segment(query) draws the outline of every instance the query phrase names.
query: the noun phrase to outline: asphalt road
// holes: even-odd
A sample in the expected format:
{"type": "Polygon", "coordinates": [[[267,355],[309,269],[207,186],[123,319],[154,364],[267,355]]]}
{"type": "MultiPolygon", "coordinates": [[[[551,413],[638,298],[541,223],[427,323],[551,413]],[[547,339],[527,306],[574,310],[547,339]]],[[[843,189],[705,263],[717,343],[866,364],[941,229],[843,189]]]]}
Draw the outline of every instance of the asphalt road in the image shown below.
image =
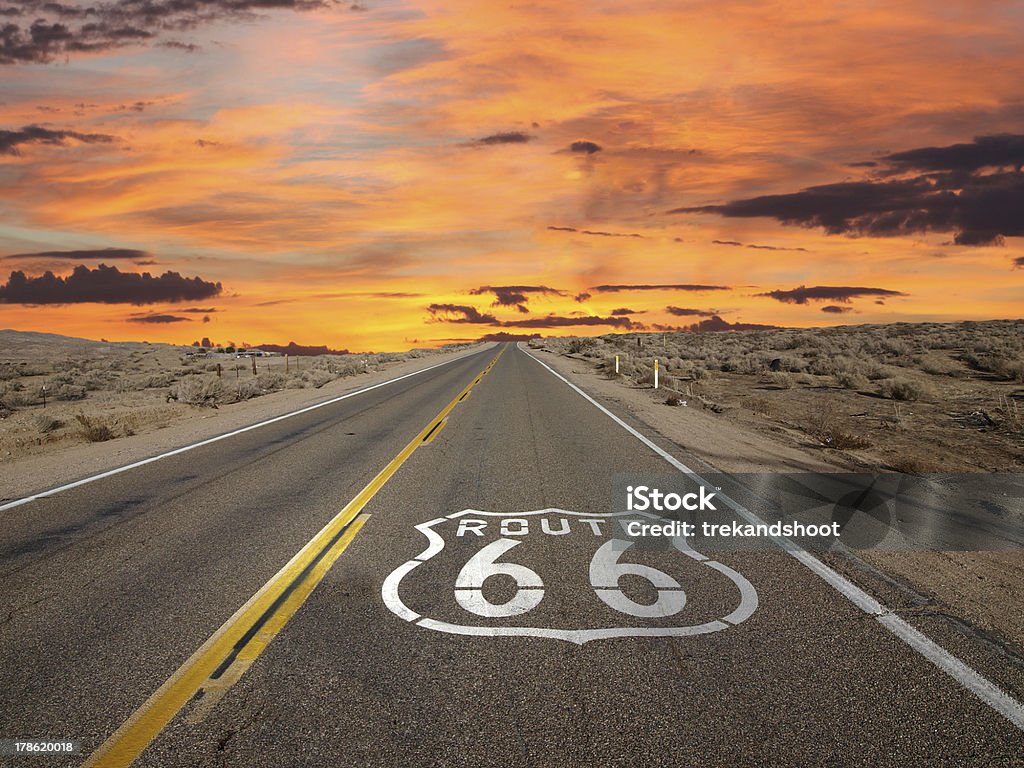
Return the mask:
{"type": "MultiPolygon", "coordinates": [[[[6,606],[0,627],[0,737],[75,738],[83,745],[77,757],[0,757],[4,765],[77,765],[106,742],[97,765],[117,765],[114,754],[135,754],[139,766],[1023,765],[1024,733],[1017,725],[799,561],[777,548],[707,552],[708,559],[668,547],[625,546],[612,513],[615,480],[673,474],[665,459],[525,353],[510,344],[482,378],[499,349],[491,349],[323,408],[5,511],[0,536],[0,588],[6,606]],[[108,740],[130,721],[154,726],[155,738],[129,744],[108,740]],[[204,642],[218,670],[186,686],[204,642]],[[279,600],[260,605],[258,592],[282,572],[288,579],[279,600]],[[214,658],[226,624],[240,635],[225,659],[214,658]],[[153,694],[171,685],[191,694],[180,708],[153,694]],[[641,563],[657,571],[617,578],[625,563],[641,563]],[[259,625],[229,619],[248,603],[259,625]],[[335,519],[313,548],[302,549],[335,519]]],[[[906,622],[1019,701],[1024,688],[1024,668],[934,617],[905,615],[906,622]]],[[[633,425],[666,453],[693,467],[693,459],[648,429],[633,425]]],[[[733,510],[720,509],[716,521],[737,519],[733,510]]],[[[878,596],[895,605],[900,594],[878,596]]]]}

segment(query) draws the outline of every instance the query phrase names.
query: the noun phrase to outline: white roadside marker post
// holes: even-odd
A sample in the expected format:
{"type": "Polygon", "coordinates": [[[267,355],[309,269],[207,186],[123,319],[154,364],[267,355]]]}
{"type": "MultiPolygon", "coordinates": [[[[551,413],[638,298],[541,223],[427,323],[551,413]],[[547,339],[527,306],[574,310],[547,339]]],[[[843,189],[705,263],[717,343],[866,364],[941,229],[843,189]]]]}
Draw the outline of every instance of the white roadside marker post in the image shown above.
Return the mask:
{"type": "Polygon", "coordinates": [[[658,360],[659,359],[655,358],[654,363],[654,389],[658,389],[659,385],[659,367],[658,360]]]}
{"type": "Polygon", "coordinates": [[[615,373],[619,375],[619,355],[615,355],[615,373]]]}

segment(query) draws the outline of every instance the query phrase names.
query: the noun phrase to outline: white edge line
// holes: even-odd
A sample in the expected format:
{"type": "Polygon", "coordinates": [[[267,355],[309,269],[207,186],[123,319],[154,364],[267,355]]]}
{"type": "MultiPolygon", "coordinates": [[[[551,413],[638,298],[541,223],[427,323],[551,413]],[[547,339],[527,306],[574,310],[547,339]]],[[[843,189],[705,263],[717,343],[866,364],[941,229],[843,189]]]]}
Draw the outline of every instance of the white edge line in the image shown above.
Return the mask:
{"type": "MultiPolygon", "coordinates": [[[[776,543],[864,612],[876,619],[889,631],[930,662],[950,676],[984,703],[1003,716],[1019,729],[1024,731],[1024,706],[996,685],[937,644],[847,579],[794,542],[781,537],[773,537],[776,543]]],[[[610,411],[581,389],[541,360],[517,345],[518,349],[566,384],[682,473],[703,484],[709,484],[702,477],[610,411]]],[[[719,498],[748,520],[763,523],[761,518],[727,496],[719,494],[719,498]]]]}
{"type": "Polygon", "coordinates": [[[216,436],[157,455],[140,460],[44,491],[12,501],[0,505],[0,513],[39,499],[47,498],[71,489],[170,457],[184,453],[268,425],[327,406],[364,393],[435,369],[472,356],[484,350],[477,350],[470,353],[350,392],[327,400],[216,436]]]}

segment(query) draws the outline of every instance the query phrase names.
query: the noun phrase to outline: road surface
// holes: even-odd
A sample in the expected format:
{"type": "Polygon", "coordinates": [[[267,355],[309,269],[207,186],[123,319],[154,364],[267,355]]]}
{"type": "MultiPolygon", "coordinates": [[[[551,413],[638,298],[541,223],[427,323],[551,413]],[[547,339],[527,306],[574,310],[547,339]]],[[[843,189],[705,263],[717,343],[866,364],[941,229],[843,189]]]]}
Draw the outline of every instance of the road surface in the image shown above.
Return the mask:
{"type": "MultiPolygon", "coordinates": [[[[673,547],[624,550],[612,517],[614,477],[664,476],[698,463],[652,430],[587,399],[522,349],[507,344],[229,438],[3,510],[0,573],[5,609],[0,626],[0,738],[68,738],[81,742],[75,757],[0,756],[7,765],[260,766],[1024,765],[1024,669],[989,644],[979,643],[934,615],[894,614],[902,595],[882,593],[878,612],[828,566],[775,548],[690,554],[673,547]],[[656,570],[621,577],[633,562],[656,570]]],[[[736,519],[737,511],[719,507],[721,521],[736,519]]]]}

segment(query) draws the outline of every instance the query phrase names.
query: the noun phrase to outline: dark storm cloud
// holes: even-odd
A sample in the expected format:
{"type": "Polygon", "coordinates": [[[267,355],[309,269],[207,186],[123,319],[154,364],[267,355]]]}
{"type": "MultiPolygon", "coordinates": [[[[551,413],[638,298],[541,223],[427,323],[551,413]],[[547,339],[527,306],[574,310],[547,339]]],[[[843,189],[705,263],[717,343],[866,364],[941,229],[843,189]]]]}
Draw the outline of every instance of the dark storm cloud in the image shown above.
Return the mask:
{"type": "Polygon", "coordinates": [[[136,315],[128,318],[129,322],[155,324],[169,324],[181,322],[191,322],[190,318],[181,317],[167,314],[153,314],[151,315],[136,315]]]}
{"type": "Polygon", "coordinates": [[[848,303],[854,298],[870,296],[888,297],[893,296],[904,297],[908,294],[897,291],[880,288],[862,287],[820,286],[807,287],[801,286],[790,290],[777,290],[759,294],[757,296],[772,298],[783,303],[800,304],[806,304],[810,301],[832,301],[844,303],[848,303]]]}
{"type": "Polygon", "coordinates": [[[639,311],[628,308],[618,308],[611,310],[611,316],[625,316],[644,313],[643,311],[639,311]]]}
{"type": "Polygon", "coordinates": [[[566,292],[545,286],[514,285],[510,286],[492,286],[488,285],[470,290],[470,295],[494,294],[495,300],[491,306],[512,307],[523,313],[529,312],[527,305],[529,294],[551,295],[564,296],[566,292]]]}
{"type": "Polygon", "coordinates": [[[602,150],[601,146],[591,141],[583,140],[571,142],[569,147],[570,151],[576,153],[594,154],[602,150]]]}
{"type": "Polygon", "coordinates": [[[149,256],[147,252],[135,249],[115,248],[109,247],[100,249],[87,249],[63,251],[49,251],[14,254],[3,257],[4,260],[60,259],[77,260],[124,260],[143,259],[149,256]]]}
{"type": "Polygon", "coordinates": [[[574,301],[578,303],[582,303],[592,298],[591,294],[587,292],[580,292],[573,297],[574,301]]]}
{"type": "MultiPolygon", "coordinates": [[[[69,139],[84,143],[110,143],[116,140],[114,136],[96,133],[86,133],[70,130],[55,130],[36,125],[30,125],[14,130],[0,130],[0,154],[13,155],[20,154],[19,147],[28,144],[64,145],[69,139]]],[[[0,31],[0,45],[2,45],[2,31],[0,31]]]]}
{"type": "Polygon", "coordinates": [[[978,137],[971,143],[917,149],[887,155],[880,160],[885,167],[872,179],[813,186],[795,193],[758,196],[715,205],[675,208],[669,213],[712,213],[734,218],[773,217],[784,224],[823,228],[827,234],[892,236],[931,232],[954,232],[954,245],[1000,245],[1006,236],[1024,236],[1024,172],[1024,135],[1005,134],[978,137]]]}
{"type": "Polygon", "coordinates": [[[821,308],[821,311],[825,313],[838,314],[848,313],[853,311],[853,308],[849,306],[828,305],[821,308]]]}
{"type": "MultiPolygon", "coordinates": [[[[22,0],[19,13],[0,13],[13,20],[0,25],[0,64],[43,63],[68,54],[105,51],[152,40],[167,32],[183,32],[211,22],[226,20],[242,21],[256,18],[259,12],[274,10],[310,10],[336,4],[334,0],[111,0],[86,6],[69,5],[41,0],[22,0]]],[[[174,39],[159,44],[184,50],[195,50],[192,44],[174,39]]]]}
{"type": "Polygon", "coordinates": [[[729,290],[728,286],[701,285],[699,284],[615,284],[611,285],[601,285],[592,287],[590,290],[602,293],[609,293],[629,291],[673,290],[694,292],[720,290],[729,290]]]}
{"type": "Polygon", "coordinates": [[[685,308],[674,306],[667,306],[666,311],[670,314],[677,316],[683,316],[710,317],[716,314],[716,310],[708,310],[689,308],[685,308]]]}
{"type": "Polygon", "coordinates": [[[443,322],[465,324],[481,324],[504,328],[556,328],[576,326],[605,326],[619,328],[642,330],[645,326],[625,316],[611,316],[607,317],[579,315],[565,316],[551,314],[541,317],[505,321],[499,320],[493,315],[481,312],[472,306],[451,304],[431,304],[427,308],[433,322],[443,322]]]}
{"type": "Polygon", "coordinates": [[[59,277],[48,271],[38,277],[27,277],[23,271],[13,271],[7,283],[0,285],[0,303],[23,304],[121,303],[139,305],[166,302],[193,301],[211,298],[220,294],[222,290],[221,284],[206,281],[198,277],[186,278],[175,272],[168,271],[157,277],[144,273],[121,272],[117,268],[100,264],[95,270],[80,264],[67,278],[59,277]]]}
{"type": "Polygon", "coordinates": [[[498,321],[493,315],[482,313],[474,307],[466,305],[444,304],[435,303],[428,306],[427,309],[434,321],[438,322],[484,324],[498,325],[498,321]]]}
{"type": "Polygon", "coordinates": [[[972,143],[962,143],[944,147],[926,147],[887,155],[881,159],[897,170],[974,172],[984,168],[1011,168],[1020,172],[1024,163],[1024,135],[999,134],[976,137],[972,143]]]}
{"type": "Polygon", "coordinates": [[[498,323],[501,327],[533,328],[551,328],[577,326],[605,326],[630,329],[642,329],[646,327],[626,317],[574,316],[566,316],[548,315],[543,317],[511,321],[506,321],[498,323]]]}
{"type": "Polygon", "coordinates": [[[212,308],[187,308],[175,310],[182,313],[199,314],[206,314],[215,313],[219,310],[212,308]]]}
{"type": "Polygon", "coordinates": [[[476,144],[489,145],[512,144],[520,144],[527,143],[533,139],[533,136],[524,132],[515,131],[509,132],[501,132],[483,137],[476,140],[476,144]]]}

